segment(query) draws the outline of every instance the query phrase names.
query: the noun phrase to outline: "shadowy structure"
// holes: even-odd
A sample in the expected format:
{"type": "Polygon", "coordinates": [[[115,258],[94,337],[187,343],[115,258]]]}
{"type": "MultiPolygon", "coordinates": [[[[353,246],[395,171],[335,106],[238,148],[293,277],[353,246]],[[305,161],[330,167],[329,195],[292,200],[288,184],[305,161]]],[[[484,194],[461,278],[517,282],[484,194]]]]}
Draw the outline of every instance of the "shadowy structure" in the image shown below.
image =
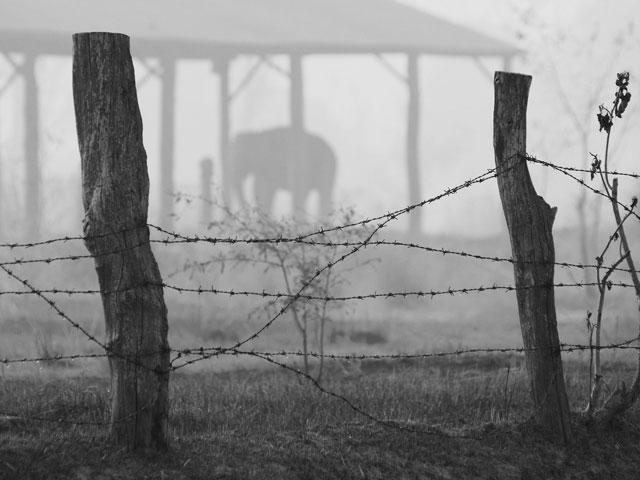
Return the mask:
{"type": "MultiPolygon", "coordinates": [[[[280,71],[290,82],[290,126],[300,134],[300,144],[304,131],[305,89],[304,64],[318,54],[349,55],[374,55],[407,89],[407,143],[405,163],[407,174],[407,202],[414,204],[422,200],[421,166],[426,160],[419,150],[421,127],[419,61],[422,55],[443,55],[467,58],[475,61],[487,57],[502,59],[507,70],[512,57],[520,53],[518,49],[504,42],[390,0],[185,0],[178,2],[167,0],[155,0],[151,9],[147,0],[115,0],[103,3],[78,0],[23,0],[19,2],[0,0],[0,54],[14,69],[10,79],[24,78],[25,168],[25,215],[29,222],[29,238],[37,235],[41,217],[40,132],[38,84],[44,80],[37,75],[37,65],[43,55],[71,55],[70,34],[80,31],[125,31],[132,37],[132,52],[145,71],[139,81],[141,85],[150,76],[159,78],[163,84],[160,99],[160,154],[159,223],[170,229],[173,219],[176,91],[178,87],[178,61],[185,59],[210,61],[218,78],[219,111],[218,116],[219,142],[217,156],[226,161],[232,105],[262,66],[273,67],[270,56],[284,55],[289,58],[289,69],[280,71]],[[239,56],[254,56],[257,64],[238,85],[230,74],[239,56]],[[399,54],[407,57],[407,71],[396,71],[383,56],[388,54],[399,54]]],[[[414,209],[410,215],[410,230],[415,233],[420,230],[422,209],[414,209]]]]}
{"type": "Polygon", "coordinates": [[[227,161],[224,166],[224,177],[223,185],[226,205],[234,201],[244,205],[252,200],[265,212],[272,213],[274,198],[277,190],[288,190],[292,195],[292,212],[304,212],[309,195],[315,190],[319,195],[319,208],[317,213],[321,219],[326,219],[331,210],[331,201],[335,179],[336,167],[336,157],[332,148],[324,139],[308,132],[303,132],[301,144],[297,144],[296,132],[292,128],[282,127],[254,132],[243,132],[238,134],[231,144],[227,161]],[[253,177],[253,192],[248,194],[246,184],[249,177],[253,177]]]}

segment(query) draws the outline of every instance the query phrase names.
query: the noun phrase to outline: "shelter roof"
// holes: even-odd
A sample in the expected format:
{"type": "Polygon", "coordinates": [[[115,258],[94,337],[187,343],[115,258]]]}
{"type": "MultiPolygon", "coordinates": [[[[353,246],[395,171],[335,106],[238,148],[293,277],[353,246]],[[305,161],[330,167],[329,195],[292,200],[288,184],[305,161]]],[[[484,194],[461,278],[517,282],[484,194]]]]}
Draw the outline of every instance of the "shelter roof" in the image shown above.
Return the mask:
{"type": "Polygon", "coordinates": [[[519,52],[516,48],[502,41],[390,0],[77,0],[0,0],[0,51],[28,51],[50,54],[69,54],[71,50],[71,33],[91,31],[110,31],[128,34],[132,37],[132,50],[136,56],[152,56],[164,53],[184,58],[210,58],[220,54],[331,53],[398,53],[411,52],[429,54],[485,56],[510,56],[519,52]]]}

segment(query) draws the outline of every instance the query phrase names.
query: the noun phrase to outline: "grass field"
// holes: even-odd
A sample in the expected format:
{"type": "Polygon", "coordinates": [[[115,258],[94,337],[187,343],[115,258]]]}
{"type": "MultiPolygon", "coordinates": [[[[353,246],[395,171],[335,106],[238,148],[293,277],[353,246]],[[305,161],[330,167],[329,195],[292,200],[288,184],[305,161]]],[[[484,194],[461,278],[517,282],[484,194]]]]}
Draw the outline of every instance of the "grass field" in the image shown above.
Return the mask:
{"type": "MultiPolygon", "coordinates": [[[[640,462],[640,412],[635,408],[608,430],[588,432],[576,416],[577,443],[569,449],[555,443],[528,422],[530,404],[521,357],[516,355],[464,356],[452,358],[395,361],[371,360],[352,365],[329,365],[324,388],[344,396],[357,407],[392,425],[371,422],[342,401],[320,392],[304,380],[279,368],[241,369],[217,373],[176,374],[171,380],[170,452],[159,456],[134,456],[111,448],[106,437],[106,427],[98,424],[108,420],[108,377],[69,376],[45,366],[31,375],[5,375],[0,384],[1,408],[21,413],[24,418],[4,418],[0,425],[0,478],[153,479],[281,479],[496,478],[637,478],[637,467],[640,462]]],[[[588,378],[584,362],[577,359],[566,361],[566,376],[572,407],[576,412],[584,405],[588,378]]],[[[608,380],[631,375],[631,367],[623,362],[609,363],[608,380]]]]}
{"type": "MultiPolygon", "coordinates": [[[[568,449],[555,443],[529,423],[531,406],[520,354],[491,354],[408,360],[329,361],[322,386],[348,399],[359,409],[385,422],[374,422],[339,399],[323,393],[302,378],[257,359],[219,358],[201,362],[171,376],[170,452],[157,456],[139,457],[112,448],[106,436],[109,411],[109,371],[104,359],[0,365],[0,412],[11,413],[0,418],[0,479],[157,479],[290,479],[638,478],[637,467],[640,463],[640,411],[635,407],[608,430],[589,432],[576,414],[577,443],[568,449]]],[[[490,291],[478,294],[354,302],[332,310],[327,335],[334,333],[334,340],[326,343],[326,353],[427,353],[469,347],[517,347],[522,345],[513,292],[490,291]]],[[[356,272],[339,294],[438,289],[512,283],[512,265],[433,254],[416,254],[390,248],[379,252],[381,263],[372,271],[356,272]]],[[[229,297],[167,293],[171,347],[182,348],[233,343],[254,331],[270,317],[256,301],[240,296],[229,297]]],[[[0,310],[0,358],[101,353],[37,297],[4,297],[0,310]]],[[[189,248],[158,255],[164,278],[177,285],[211,285],[278,290],[277,279],[236,271],[198,273],[181,271],[184,259],[207,258],[207,249],[189,248]]],[[[90,259],[84,263],[21,266],[19,272],[39,288],[98,288],[90,259]]],[[[594,308],[580,289],[556,289],[559,332],[563,342],[586,343],[585,314],[594,308]]],[[[614,289],[608,298],[604,343],[618,342],[635,336],[635,303],[629,292],[614,289]]],[[[59,307],[99,339],[104,337],[102,313],[98,296],[55,296],[59,307]]],[[[588,362],[585,354],[565,354],[565,375],[573,411],[584,408],[588,387],[588,362]]],[[[282,318],[250,347],[268,351],[299,350],[300,342],[288,316],[282,318]]],[[[442,238],[423,243],[486,254],[507,256],[503,243],[442,238]]],[[[604,353],[607,384],[632,377],[633,359],[629,351],[604,353]]],[[[557,268],[557,281],[581,281],[580,273],[557,268]]],[[[559,260],[574,261],[569,247],[557,254],[559,260]]],[[[34,256],[82,253],[40,250],[34,256]]],[[[2,290],[21,287],[3,277],[2,290]]]]}

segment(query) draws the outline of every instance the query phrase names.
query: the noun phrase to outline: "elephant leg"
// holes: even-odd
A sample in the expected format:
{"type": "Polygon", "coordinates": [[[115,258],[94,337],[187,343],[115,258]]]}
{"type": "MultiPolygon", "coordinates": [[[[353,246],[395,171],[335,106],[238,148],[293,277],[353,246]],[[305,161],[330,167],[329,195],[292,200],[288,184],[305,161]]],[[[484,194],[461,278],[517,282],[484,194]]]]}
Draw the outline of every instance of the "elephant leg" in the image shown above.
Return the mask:
{"type": "Polygon", "coordinates": [[[255,181],[254,188],[256,200],[256,205],[268,216],[272,216],[273,202],[276,191],[276,187],[272,182],[267,179],[256,176],[255,181]]]}
{"type": "Polygon", "coordinates": [[[329,188],[329,191],[319,191],[319,214],[320,220],[324,222],[328,220],[331,213],[332,213],[331,196],[331,192],[329,188]]]}
{"type": "Polygon", "coordinates": [[[306,204],[307,199],[309,195],[309,191],[306,185],[306,182],[304,182],[299,179],[297,179],[294,183],[292,191],[292,217],[295,219],[306,220],[307,215],[306,204]]]}

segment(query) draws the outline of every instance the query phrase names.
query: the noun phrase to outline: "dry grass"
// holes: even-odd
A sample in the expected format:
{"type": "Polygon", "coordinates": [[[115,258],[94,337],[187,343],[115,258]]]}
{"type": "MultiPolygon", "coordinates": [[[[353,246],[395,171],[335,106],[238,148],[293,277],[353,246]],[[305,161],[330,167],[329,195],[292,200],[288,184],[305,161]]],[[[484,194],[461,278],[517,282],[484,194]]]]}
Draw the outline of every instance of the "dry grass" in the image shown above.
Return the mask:
{"type": "MultiPolygon", "coordinates": [[[[330,364],[325,386],[376,417],[415,428],[434,425],[445,433],[473,438],[412,433],[371,422],[339,400],[320,393],[307,382],[281,369],[265,368],[259,360],[243,363],[233,359],[218,359],[198,364],[171,379],[170,452],[156,457],[133,456],[110,447],[105,426],[77,425],[73,422],[108,422],[109,397],[108,371],[103,360],[0,366],[0,409],[26,418],[0,420],[0,479],[104,479],[239,479],[568,478],[638,478],[635,466],[640,464],[640,433],[638,409],[631,410],[612,430],[589,433],[576,416],[577,443],[569,449],[555,444],[527,421],[531,408],[521,357],[513,355],[464,356],[416,361],[365,361],[357,365],[330,364]]],[[[493,292],[480,295],[367,302],[347,305],[330,326],[347,332],[327,348],[329,352],[383,353],[445,351],[464,347],[521,346],[514,295],[493,292]],[[357,344],[351,331],[384,337],[387,343],[373,345],[357,344]]],[[[396,249],[380,254],[383,261],[377,273],[353,280],[344,293],[456,287],[512,283],[512,265],[472,262],[465,259],[427,255],[410,257],[396,249]]],[[[175,348],[231,343],[260,327],[266,318],[246,314],[256,306],[247,299],[167,294],[170,318],[170,344],[175,348]]],[[[37,299],[5,297],[0,322],[0,356],[11,358],[99,352],[37,299]]],[[[90,263],[23,267],[24,275],[40,287],[95,288],[95,276],[90,263]]],[[[557,303],[560,337],[567,342],[585,343],[584,314],[589,307],[581,290],[557,289],[557,303]]],[[[100,339],[104,337],[99,297],[57,297],[62,309],[100,339]]],[[[607,343],[634,337],[633,305],[626,292],[612,292],[607,343]]],[[[586,402],[588,376],[584,355],[566,355],[565,372],[572,408],[577,412],[586,402]]],[[[266,350],[299,349],[299,341],[291,336],[290,319],[284,317],[251,347],[266,350]]],[[[249,277],[230,271],[222,278],[192,278],[187,275],[169,277],[172,283],[190,286],[220,281],[221,285],[279,289],[260,278],[246,285],[249,277]]],[[[607,354],[606,377],[610,385],[632,374],[625,354],[607,354]]],[[[498,255],[493,241],[480,244],[433,239],[427,243],[498,255]]],[[[168,254],[159,256],[165,273],[177,270],[182,261],[168,254]]],[[[181,252],[187,258],[204,257],[206,250],[181,252]]],[[[558,281],[571,281],[568,271],[558,268],[558,281]]],[[[572,261],[571,252],[559,252],[558,259],[572,261]]],[[[5,279],[2,288],[18,287],[5,279]]]]}
{"type": "MultiPolygon", "coordinates": [[[[107,479],[160,478],[236,478],[240,479],[295,478],[324,479],[371,478],[636,478],[633,466],[640,461],[640,429],[637,409],[631,412],[612,430],[589,435],[576,419],[579,441],[571,448],[560,447],[526,421],[531,407],[519,356],[463,356],[454,358],[413,361],[369,361],[351,369],[334,366],[325,386],[377,417],[416,429],[435,424],[445,435],[413,433],[370,422],[339,400],[323,395],[306,382],[280,369],[256,369],[227,372],[174,375],[171,385],[170,454],[157,457],[133,456],[110,448],[103,426],[78,426],[72,422],[102,422],[108,419],[108,381],[105,377],[59,376],[4,377],[0,384],[1,408],[55,421],[47,422],[25,419],[0,424],[0,478],[96,478],[107,479]],[[461,434],[474,438],[451,438],[461,434]]],[[[585,400],[587,376],[583,362],[569,360],[566,373],[573,409],[581,408],[585,400]]],[[[611,366],[611,376],[628,374],[631,368],[622,363],[611,366]]]]}

